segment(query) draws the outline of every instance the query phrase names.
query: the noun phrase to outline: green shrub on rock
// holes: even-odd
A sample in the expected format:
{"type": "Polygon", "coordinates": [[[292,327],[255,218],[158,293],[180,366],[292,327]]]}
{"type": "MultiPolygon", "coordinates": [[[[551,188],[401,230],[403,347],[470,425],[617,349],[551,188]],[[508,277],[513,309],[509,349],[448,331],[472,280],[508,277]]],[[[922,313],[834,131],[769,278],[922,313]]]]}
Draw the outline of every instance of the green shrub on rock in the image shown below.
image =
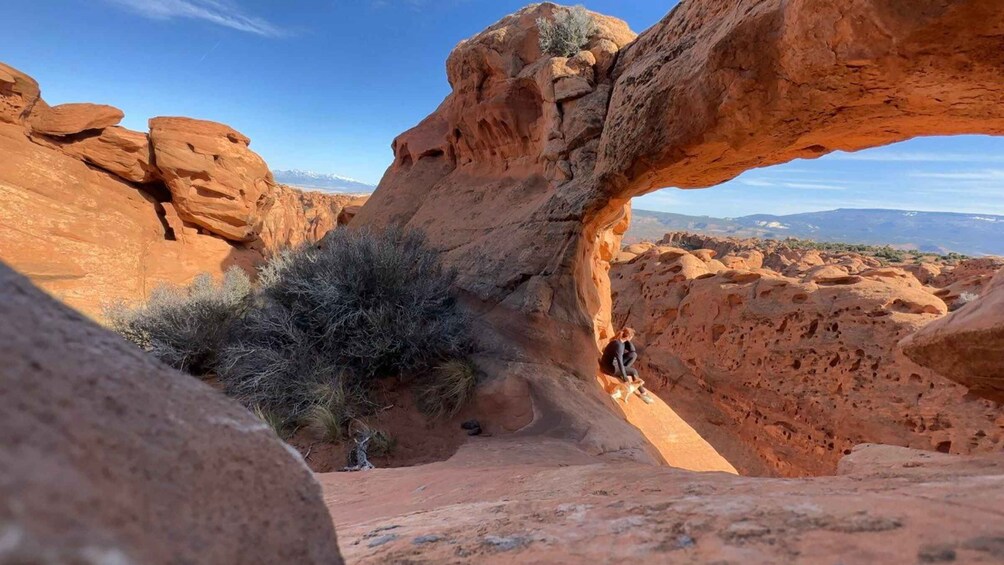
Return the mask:
{"type": "Polygon", "coordinates": [[[596,25],[588,11],[582,6],[577,6],[565,9],[561,8],[556,10],[553,21],[545,18],[538,18],[537,23],[540,39],[539,43],[542,52],[554,56],[569,57],[573,56],[586,46],[591,36],[595,34],[597,30],[596,25]]]}

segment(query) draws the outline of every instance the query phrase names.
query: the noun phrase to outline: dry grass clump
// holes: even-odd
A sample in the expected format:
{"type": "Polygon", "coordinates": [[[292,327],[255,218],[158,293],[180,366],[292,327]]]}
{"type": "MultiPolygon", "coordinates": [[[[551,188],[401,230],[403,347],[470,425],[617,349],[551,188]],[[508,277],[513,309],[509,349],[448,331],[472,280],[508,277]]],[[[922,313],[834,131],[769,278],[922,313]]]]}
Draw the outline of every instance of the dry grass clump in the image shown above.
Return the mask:
{"type": "Polygon", "coordinates": [[[353,387],[341,376],[337,379],[317,386],[314,390],[315,403],[311,408],[306,417],[306,424],[318,438],[333,443],[338,443],[346,438],[346,430],[353,422],[371,412],[374,407],[364,389],[358,386],[353,387]]]}
{"type": "Polygon", "coordinates": [[[282,417],[271,411],[263,409],[259,406],[255,406],[250,409],[262,422],[269,426],[278,437],[284,440],[288,438],[290,434],[286,422],[282,417]]]}
{"type": "Polygon", "coordinates": [[[418,388],[417,399],[419,408],[428,416],[435,419],[448,418],[456,415],[464,405],[468,403],[473,396],[479,377],[479,373],[476,365],[468,359],[450,359],[437,367],[431,376],[418,388]]]}
{"type": "Polygon", "coordinates": [[[225,274],[221,283],[217,284],[209,274],[198,275],[188,287],[161,286],[154,290],[146,304],[136,308],[129,308],[120,303],[106,310],[106,315],[112,328],[129,340],[170,366],[197,375],[205,375],[214,371],[224,342],[231,326],[247,309],[252,288],[250,279],[239,267],[231,267],[225,274]]]}

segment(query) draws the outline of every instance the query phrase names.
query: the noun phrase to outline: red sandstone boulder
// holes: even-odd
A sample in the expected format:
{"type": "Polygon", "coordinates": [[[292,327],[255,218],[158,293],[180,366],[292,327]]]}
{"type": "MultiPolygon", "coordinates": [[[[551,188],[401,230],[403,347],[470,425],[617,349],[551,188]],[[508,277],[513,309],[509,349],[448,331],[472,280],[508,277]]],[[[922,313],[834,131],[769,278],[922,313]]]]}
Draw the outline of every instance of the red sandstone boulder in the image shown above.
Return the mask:
{"type": "Polygon", "coordinates": [[[100,318],[105,305],[120,300],[135,302],[145,299],[156,286],[163,283],[182,284],[204,271],[219,277],[227,267],[236,264],[250,269],[262,257],[257,251],[235,248],[221,238],[195,233],[185,240],[168,233],[161,219],[156,198],[111,174],[101,172],[51,146],[44,146],[30,141],[19,126],[0,124],[0,259],[66,303],[96,318],[100,318]]]}
{"type": "Polygon", "coordinates": [[[55,136],[67,136],[93,130],[100,130],[118,124],[124,116],[122,111],[111,106],[86,103],[63,104],[51,108],[41,100],[31,112],[30,125],[32,133],[55,136]]]}
{"type": "Polygon", "coordinates": [[[25,74],[0,62],[0,122],[19,124],[26,118],[40,98],[40,92],[38,82],[25,74]]]}
{"type": "Polygon", "coordinates": [[[151,147],[147,135],[119,127],[109,127],[104,129],[97,135],[85,137],[61,144],[60,149],[65,153],[115,174],[128,181],[142,183],[151,182],[157,178],[157,170],[153,163],[151,147]]]}
{"type": "Polygon", "coordinates": [[[259,202],[274,183],[267,165],[262,158],[248,148],[250,139],[224,124],[186,118],[163,117],[150,119],[150,138],[160,175],[171,192],[173,202],[181,218],[232,241],[249,241],[257,238],[259,202]]]}
{"type": "Polygon", "coordinates": [[[968,387],[973,394],[1004,404],[1004,269],[997,273],[982,295],[949,315],[929,324],[900,343],[906,355],[916,362],[968,387]]]}
{"type": "Polygon", "coordinates": [[[297,452],[278,439],[270,428],[242,407],[197,380],[167,368],[128,343],[46,296],[22,277],[0,263],[0,395],[5,407],[0,412],[0,540],[0,561],[7,563],[240,563],[270,565],[276,563],[341,564],[335,533],[317,483],[297,452]]]}

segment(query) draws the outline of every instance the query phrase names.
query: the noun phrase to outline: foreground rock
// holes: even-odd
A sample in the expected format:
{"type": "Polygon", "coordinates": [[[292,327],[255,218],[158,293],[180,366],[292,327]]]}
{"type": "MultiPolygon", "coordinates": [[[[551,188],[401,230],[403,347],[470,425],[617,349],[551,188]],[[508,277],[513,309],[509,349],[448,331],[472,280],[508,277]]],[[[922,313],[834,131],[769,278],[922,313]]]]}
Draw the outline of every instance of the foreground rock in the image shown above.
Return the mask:
{"type": "Polygon", "coordinates": [[[116,301],[143,301],[158,284],[185,284],[201,271],[218,275],[234,264],[250,271],[266,255],[279,248],[319,240],[327,231],[347,222],[365,197],[305,192],[274,183],[265,162],[248,148],[249,139],[223,124],[183,118],[157,118],[151,121],[152,135],[117,127],[122,112],[108,106],[77,104],[48,107],[40,97],[37,83],[25,74],[0,63],[0,258],[65,302],[98,319],[106,305],[116,301]]]}
{"type": "Polygon", "coordinates": [[[973,394],[1004,404],[1004,270],[1000,270],[994,277],[982,295],[946,317],[931,323],[903,341],[902,346],[906,355],[918,363],[930,368],[968,387],[973,394]]]}
{"type": "Polygon", "coordinates": [[[998,517],[1004,500],[1004,455],[965,458],[884,446],[862,446],[843,459],[840,476],[807,480],[749,479],[721,473],[696,473],[629,463],[615,463],[589,456],[562,442],[535,437],[507,440],[474,440],[449,461],[419,467],[373,471],[353,476],[345,473],[318,475],[347,559],[354,563],[700,563],[776,564],[863,563],[906,564],[948,562],[986,564],[1004,561],[1004,525],[998,517]]]}
{"type": "Polygon", "coordinates": [[[27,280],[0,263],[0,362],[3,366],[0,391],[4,404],[0,419],[0,563],[341,563],[334,531],[314,479],[298,455],[249,412],[197,380],[171,370],[37,290],[27,280]]]}
{"type": "Polygon", "coordinates": [[[772,249],[773,241],[760,246],[736,246],[728,239],[695,236],[666,238],[681,244],[701,244],[701,249],[689,250],[667,245],[635,244],[621,252],[611,271],[615,323],[637,328],[641,373],[657,393],[744,474],[798,476],[834,473],[839,459],[859,443],[882,443],[960,454],[997,451],[1004,445],[1004,407],[968,396],[966,389],[909,360],[896,348],[897,341],[946,315],[947,305],[909,273],[896,267],[876,267],[878,261],[852,253],[822,253],[812,250],[772,249]],[[759,266],[763,263],[785,270],[787,276],[759,266]],[[720,257],[714,249],[731,252],[720,257]]]}

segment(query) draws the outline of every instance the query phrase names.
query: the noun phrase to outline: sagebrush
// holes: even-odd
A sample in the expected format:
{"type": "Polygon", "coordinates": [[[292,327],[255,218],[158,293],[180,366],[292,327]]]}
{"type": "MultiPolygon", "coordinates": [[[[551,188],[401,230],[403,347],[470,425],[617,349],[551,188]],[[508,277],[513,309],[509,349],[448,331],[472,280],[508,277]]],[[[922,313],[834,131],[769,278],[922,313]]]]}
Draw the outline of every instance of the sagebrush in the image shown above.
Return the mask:
{"type": "MultiPolygon", "coordinates": [[[[225,392],[255,412],[281,435],[306,425],[328,442],[343,440],[346,427],[371,413],[374,407],[368,396],[375,378],[411,375],[426,386],[448,376],[441,368],[466,358],[473,350],[469,320],[454,295],[456,273],[443,267],[420,233],[401,231],[334,230],[319,244],[278,253],[260,268],[257,288],[253,290],[246,274],[229,270],[219,286],[206,274],[187,287],[158,289],[148,304],[137,309],[117,308],[112,314],[113,328],[170,365],[197,375],[216,375],[225,392]]],[[[457,385],[443,383],[440,390],[456,397],[457,385]]],[[[452,412],[458,399],[450,397],[445,412],[452,412]]]]}
{"type": "Polygon", "coordinates": [[[586,46],[591,36],[596,33],[597,27],[590,14],[582,5],[556,10],[553,20],[539,18],[536,23],[538,27],[542,52],[555,56],[570,57],[578,53],[582,48],[586,46]]]}
{"type": "Polygon", "coordinates": [[[146,304],[137,308],[129,308],[117,303],[106,311],[106,317],[113,329],[160,360],[177,369],[199,375],[214,373],[220,352],[233,324],[248,309],[251,283],[245,272],[237,267],[231,267],[225,274],[221,283],[217,284],[209,274],[198,275],[188,287],[162,285],[154,290],[146,304]]]}
{"type": "Polygon", "coordinates": [[[304,334],[315,354],[331,365],[362,379],[425,371],[447,359],[463,356],[470,347],[469,319],[457,303],[453,290],[457,274],[442,267],[437,253],[427,246],[421,233],[396,230],[380,232],[337,230],[329,233],[321,246],[304,248],[283,259],[273,283],[262,289],[264,301],[285,312],[293,329],[304,334]]]}

